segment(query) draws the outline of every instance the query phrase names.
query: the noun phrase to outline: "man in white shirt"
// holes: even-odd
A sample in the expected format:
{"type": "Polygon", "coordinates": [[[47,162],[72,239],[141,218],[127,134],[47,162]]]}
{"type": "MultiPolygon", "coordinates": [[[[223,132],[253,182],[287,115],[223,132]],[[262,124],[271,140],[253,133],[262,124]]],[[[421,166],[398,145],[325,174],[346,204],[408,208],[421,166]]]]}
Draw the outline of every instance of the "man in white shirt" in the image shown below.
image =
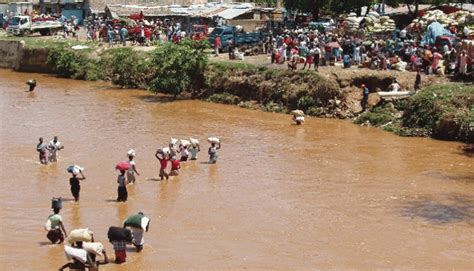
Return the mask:
{"type": "Polygon", "coordinates": [[[49,161],[52,162],[57,162],[57,160],[59,156],[59,150],[61,150],[65,147],[58,141],[58,137],[56,136],[55,135],[53,140],[49,142],[48,148],[49,152],[49,161]]]}

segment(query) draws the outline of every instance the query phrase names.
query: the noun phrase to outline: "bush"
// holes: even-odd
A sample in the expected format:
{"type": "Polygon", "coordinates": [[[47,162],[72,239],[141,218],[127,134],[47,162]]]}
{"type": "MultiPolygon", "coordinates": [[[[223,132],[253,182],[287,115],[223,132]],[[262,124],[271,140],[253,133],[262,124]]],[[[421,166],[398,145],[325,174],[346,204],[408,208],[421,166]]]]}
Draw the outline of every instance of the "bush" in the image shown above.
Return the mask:
{"type": "Polygon", "coordinates": [[[363,124],[368,123],[373,126],[381,126],[393,121],[397,118],[394,115],[397,111],[390,102],[386,104],[381,104],[372,108],[371,111],[364,112],[355,119],[354,123],[359,124],[363,124]]]}
{"type": "Polygon", "coordinates": [[[402,119],[402,126],[408,128],[415,128],[429,131],[435,138],[453,140],[459,140],[472,142],[474,131],[470,127],[470,123],[472,116],[472,108],[474,105],[474,86],[470,85],[456,84],[448,84],[444,85],[437,85],[427,88],[410,98],[404,106],[404,113],[402,119]]]}
{"type": "Polygon", "coordinates": [[[103,67],[101,64],[101,62],[87,57],[84,52],[75,51],[62,46],[55,46],[51,47],[48,54],[47,63],[52,66],[54,71],[61,77],[86,80],[93,81],[103,79],[105,78],[104,73],[103,67]]]}
{"type": "Polygon", "coordinates": [[[208,57],[205,51],[208,47],[208,41],[194,41],[186,39],[177,44],[166,43],[156,48],[152,54],[153,78],[150,83],[149,89],[154,92],[161,92],[174,95],[175,97],[185,91],[191,91],[193,94],[202,87],[204,80],[204,73],[208,61],[208,57]]]}
{"type": "Polygon", "coordinates": [[[107,76],[114,84],[129,88],[146,87],[150,74],[149,64],[146,60],[146,54],[137,52],[130,48],[118,48],[109,50],[102,56],[102,64],[105,68],[104,71],[107,76]]]}
{"type": "Polygon", "coordinates": [[[59,76],[67,78],[83,79],[85,78],[86,68],[87,61],[85,57],[77,52],[66,48],[62,46],[54,47],[50,49],[47,60],[48,65],[52,66],[54,70],[59,76]]]}
{"type": "Polygon", "coordinates": [[[307,111],[307,109],[315,105],[315,103],[314,99],[310,96],[305,95],[300,98],[297,103],[297,108],[302,110],[307,111]]]}

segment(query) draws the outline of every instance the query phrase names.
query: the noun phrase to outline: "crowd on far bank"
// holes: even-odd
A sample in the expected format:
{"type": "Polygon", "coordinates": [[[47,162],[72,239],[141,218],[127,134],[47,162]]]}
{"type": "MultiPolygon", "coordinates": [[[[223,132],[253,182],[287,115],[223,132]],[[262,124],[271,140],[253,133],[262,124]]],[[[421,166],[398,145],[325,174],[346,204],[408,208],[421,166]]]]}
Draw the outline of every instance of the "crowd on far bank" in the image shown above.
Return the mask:
{"type": "Polygon", "coordinates": [[[386,39],[375,39],[360,37],[353,35],[340,35],[329,32],[308,31],[302,28],[298,28],[293,30],[285,29],[284,33],[271,38],[269,45],[271,53],[271,63],[280,64],[287,64],[289,69],[297,69],[299,65],[304,69],[313,67],[317,70],[320,65],[337,65],[347,68],[354,66],[379,70],[392,69],[402,71],[422,71],[428,74],[458,74],[465,75],[472,72],[472,59],[460,43],[453,45],[446,43],[441,46],[423,45],[407,35],[406,31],[396,31],[386,39]]]}

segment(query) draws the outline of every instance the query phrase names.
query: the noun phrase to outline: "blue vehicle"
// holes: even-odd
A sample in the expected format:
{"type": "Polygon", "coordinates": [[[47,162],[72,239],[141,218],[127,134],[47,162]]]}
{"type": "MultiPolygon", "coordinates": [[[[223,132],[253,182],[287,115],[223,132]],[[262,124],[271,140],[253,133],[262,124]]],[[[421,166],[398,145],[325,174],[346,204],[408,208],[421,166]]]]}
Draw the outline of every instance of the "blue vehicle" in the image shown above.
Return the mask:
{"type": "Polygon", "coordinates": [[[216,27],[211,33],[208,40],[213,47],[216,36],[220,36],[221,40],[222,48],[228,48],[229,40],[233,41],[235,46],[238,47],[244,45],[248,45],[257,44],[265,39],[265,34],[261,32],[238,32],[236,27],[230,26],[224,26],[220,27],[216,27]]]}

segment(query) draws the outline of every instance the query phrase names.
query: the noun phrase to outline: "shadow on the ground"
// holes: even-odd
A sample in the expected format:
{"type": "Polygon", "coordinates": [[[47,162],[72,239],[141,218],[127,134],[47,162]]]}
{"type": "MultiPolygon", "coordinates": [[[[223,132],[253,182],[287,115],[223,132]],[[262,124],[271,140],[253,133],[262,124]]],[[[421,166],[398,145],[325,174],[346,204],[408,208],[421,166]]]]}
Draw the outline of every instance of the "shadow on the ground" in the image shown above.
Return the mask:
{"type": "Polygon", "coordinates": [[[414,219],[420,219],[433,224],[440,224],[464,222],[470,224],[474,224],[474,196],[454,193],[452,194],[448,194],[440,195],[435,198],[427,197],[409,201],[404,203],[401,207],[401,212],[402,216],[414,219]]]}

